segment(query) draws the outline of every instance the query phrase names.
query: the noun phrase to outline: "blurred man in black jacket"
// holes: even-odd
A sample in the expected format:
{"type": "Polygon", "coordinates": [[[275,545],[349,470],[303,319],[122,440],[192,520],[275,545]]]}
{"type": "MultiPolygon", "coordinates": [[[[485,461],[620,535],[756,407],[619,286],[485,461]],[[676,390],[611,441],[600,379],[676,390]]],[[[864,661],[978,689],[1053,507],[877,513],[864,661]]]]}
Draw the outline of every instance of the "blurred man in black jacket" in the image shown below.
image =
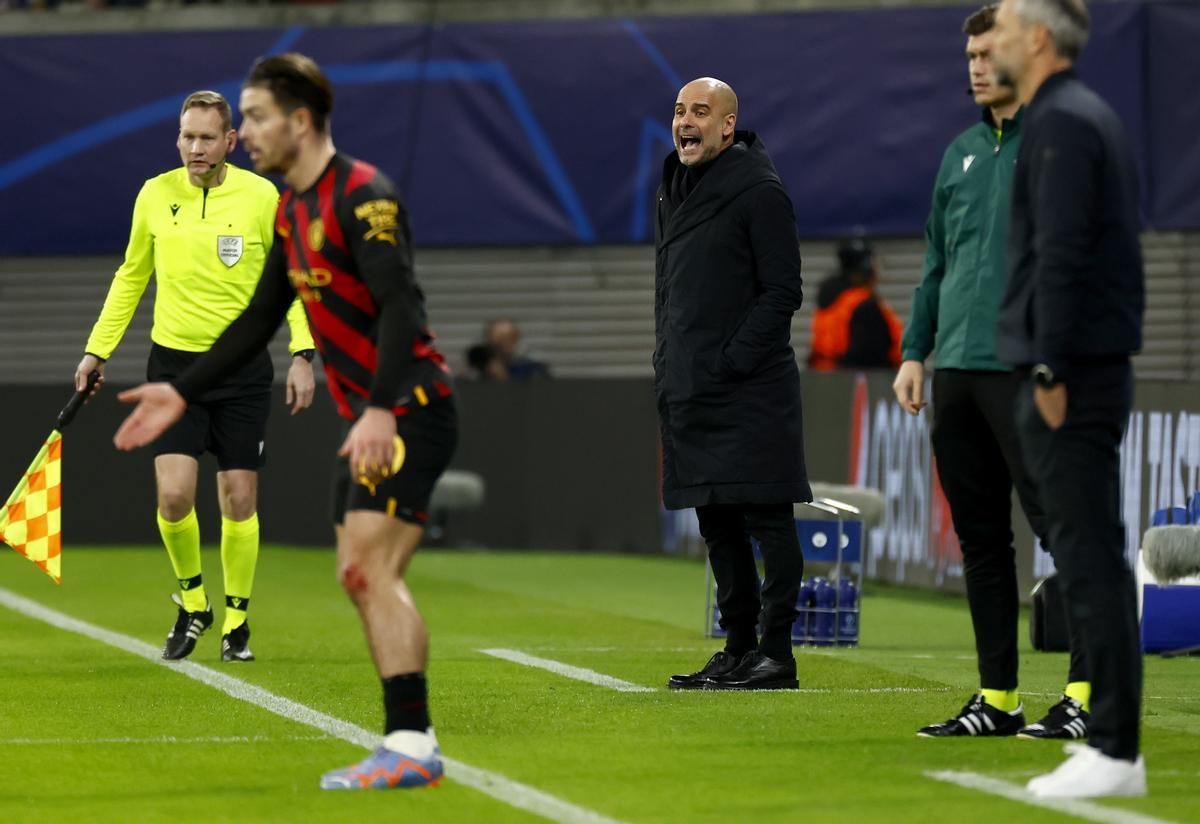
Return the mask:
{"type": "Polygon", "coordinates": [[[998,322],[998,356],[1030,375],[1015,410],[1022,446],[1048,520],[1051,547],[1072,619],[1081,626],[1093,688],[1090,745],[1066,745],[1072,757],[1052,773],[1031,779],[1029,790],[1038,796],[1079,797],[1146,794],[1145,765],[1138,752],[1142,674],[1134,582],[1125,554],[1119,490],[1120,443],[1133,402],[1131,355],[1141,348],[1144,280],[1139,241],[1139,196],[1134,159],[1124,129],[1112,109],[1078,80],[1072,68],[1088,38],[1089,16],[1083,0],[1004,0],[996,18],[994,56],[998,81],[1014,86],[1027,107],[1013,185],[1010,242],[1010,278],[998,322]]]}

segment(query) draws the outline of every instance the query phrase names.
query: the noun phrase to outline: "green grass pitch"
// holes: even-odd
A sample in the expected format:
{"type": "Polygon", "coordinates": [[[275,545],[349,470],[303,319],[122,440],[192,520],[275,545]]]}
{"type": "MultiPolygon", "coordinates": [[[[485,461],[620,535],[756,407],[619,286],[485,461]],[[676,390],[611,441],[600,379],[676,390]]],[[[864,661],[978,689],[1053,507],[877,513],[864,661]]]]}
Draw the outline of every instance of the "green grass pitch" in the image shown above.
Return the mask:
{"type": "MultiPolygon", "coordinates": [[[[420,552],[411,569],[410,582],[432,631],[431,711],[447,756],[495,772],[610,818],[630,822],[1032,822],[1070,819],[1066,815],[931,780],[926,771],[962,769],[1017,784],[1063,759],[1059,745],[1010,739],[935,741],[915,738],[916,727],[951,716],[977,685],[967,606],[960,598],[869,586],[863,606],[861,649],[798,652],[801,693],[673,693],[663,687],[668,674],[696,669],[717,646],[702,637],[703,571],[697,562],[609,555],[420,552]],[[655,688],[653,692],[620,692],[483,655],[480,649],[508,648],[655,688]]],[[[320,772],[358,759],[361,748],[219,692],[160,665],[0,607],[0,822],[356,821],[475,822],[533,821],[539,819],[449,779],[431,791],[359,793],[320,792],[320,772]]],[[[334,581],[332,552],[266,546],[261,554],[251,614],[256,663],[233,665],[219,663],[219,626],[204,636],[192,660],[375,732],[382,721],[380,692],[354,611],[334,581]]],[[[171,572],[162,550],[67,548],[61,589],[13,552],[0,552],[0,587],[87,622],[160,646],[174,616],[171,572]]],[[[1200,659],[1146,659],[1144,744],[1151,796],[1095,804],[1178,822],[1200,821],[1200,659]]],[[[1023,626],[1022,681],[1028,715],[1037,718],[1055,699],[1065,677],[1066,656],[1032,653],[1023,626]]],[[[214,603],[222,603],[218,553],[205,550],[205,580],[214,603]]]]}

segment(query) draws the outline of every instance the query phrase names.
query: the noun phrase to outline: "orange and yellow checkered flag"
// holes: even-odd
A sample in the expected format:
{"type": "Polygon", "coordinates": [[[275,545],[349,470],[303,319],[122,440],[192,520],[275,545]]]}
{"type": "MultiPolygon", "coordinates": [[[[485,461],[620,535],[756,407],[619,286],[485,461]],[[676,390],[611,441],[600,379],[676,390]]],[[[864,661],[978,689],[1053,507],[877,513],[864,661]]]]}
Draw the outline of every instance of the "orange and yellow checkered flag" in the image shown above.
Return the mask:
{"type": "Polygon", "coordinates": [[[62,434],[55,429],[51,434],[0,512],[0,538],[47,573],[57,584],[61,582],[61,474],[62,434]]]}
{"type": "Polygon", "coordinates": [[[69,425],[101,379],[100,371],[93,371],[87,376],[86,387],[75,392],[56,418],[56,426],[0,511],[0,540],[33,562],[57,583],[61,585],[62,431],[69,425]]]}

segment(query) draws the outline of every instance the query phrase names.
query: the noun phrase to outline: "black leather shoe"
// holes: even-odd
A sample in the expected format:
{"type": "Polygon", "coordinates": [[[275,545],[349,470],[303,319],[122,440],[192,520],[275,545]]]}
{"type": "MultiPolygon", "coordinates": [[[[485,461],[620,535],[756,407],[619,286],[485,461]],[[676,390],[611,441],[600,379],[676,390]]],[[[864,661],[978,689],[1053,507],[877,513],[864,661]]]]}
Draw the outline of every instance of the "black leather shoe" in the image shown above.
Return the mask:
{"type": "Polygon", "coordinates": [[[672,689],[703,689],[707,678],[726,674],[733,670],[739,663],[740,659],[723,650],[713,655],[705,666],[697,672],[687,675],[674,675],[670,677],[667,686],[672,689]]]}
{"type": "Polygon", "coordinates": [[[704,683],[704,690],[754,690],[799,689],[795,660],[780,661],[768,657],[757,651],[752,651],[744,656],[736,668],[724,675],[709,677],[704,683]]]}

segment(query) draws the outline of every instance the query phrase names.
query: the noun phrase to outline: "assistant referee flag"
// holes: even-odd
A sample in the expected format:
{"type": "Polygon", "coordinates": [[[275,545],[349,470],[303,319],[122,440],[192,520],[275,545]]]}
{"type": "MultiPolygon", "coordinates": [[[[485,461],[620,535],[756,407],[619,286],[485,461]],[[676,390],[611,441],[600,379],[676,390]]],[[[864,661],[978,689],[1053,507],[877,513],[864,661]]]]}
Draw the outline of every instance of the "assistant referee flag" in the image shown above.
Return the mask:
{"type": "Polygon", "coordinates": [[[91,392],[100,376],[97,371],[88,376],[87,388],[74,394],[57,418],[57,424],[0,511],[0,540],[33,562],[57,583],[61,583],[62,430],[68,425],[91,392]]]}

